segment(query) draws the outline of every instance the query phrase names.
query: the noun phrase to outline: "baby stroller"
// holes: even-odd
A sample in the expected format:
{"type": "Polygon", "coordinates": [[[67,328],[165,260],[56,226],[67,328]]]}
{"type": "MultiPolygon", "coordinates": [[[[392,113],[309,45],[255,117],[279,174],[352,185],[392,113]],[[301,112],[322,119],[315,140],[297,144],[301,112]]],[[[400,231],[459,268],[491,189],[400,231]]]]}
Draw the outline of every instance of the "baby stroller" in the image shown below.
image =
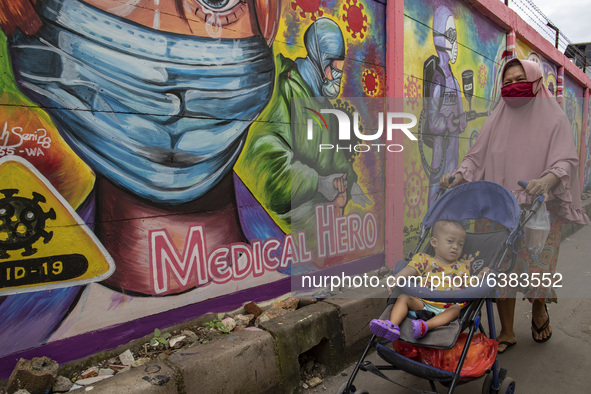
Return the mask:
{"type": "MultiPolygon", "coordinates": [[[[461,332],[468,329],[467,338],[454,373],[418,362],[394,351],[390,341],[381,341],[373,335],[356,365],[347,383],[341,386],[338,393],[353,393],[358,392],[353,384],[359,370],[370,372],[395,384],[415,392],[426,393],[437,393],[436,381],[449,388],[447,393],[452,393],[456,386],[484,377],[482,393],[514,393],[515,383],[498,364],[495,349],[492,366],[479,377],[467,377],[460,375],[471,342],[478,328],[486,336],[484,328],[480,322],[482,307],[485,303],[489,325],[488,338],[496,340],[492,299],[497,293],[496,287],[492,287],[484,280],[481,286],[453,291],[435,291],[409,283],[404,287],[396,287],[388,300],[388,304],[379,318],[388,320],[396,299],[402,292],[414,297],[441,302],[457,303],[466,302],[458,318],[447,325],[435,329],[420,339],[413,339],[410,313],[400,325],[400,342],[436,349],[451,349],[456,343],[461,332]],[[418,377],[429,380],[432,391],[421,391],[401,385],[383,374],[381,370],[402,370],[418,377]],[[368,353],[375,345],[378,355],[389,365],[374,365],[365,359],[368,353]]],[[[434,224],[439,220],[453,220],[465,223],[472,219],[486,218],[500,225],[501,230],[483,233],[468,233],[462,256],[473,254],[479,257],[471,263],[472,276],[476,274],[484,267],[490,267],[493,273],[499,273],[502,264],[511,253],[523,234],[523,226],[535,213],[543,201],[543,196],[538,197],[528,213],[520,224],[521,209],[513,195],[505,188],[495,183],[483,181],[476,181],[463,184],[440,194],[427,212],[421,224],[418,243],[414,251],[404,260],[399,262],[394,270],[394,274],[401,270],[414,255],[420,251],[434,224]]],[[[503,272],[510,272],[515,262],[515,252],[513,258],[503,272]]],[[[424,252],[431,254],[431,247],[428,242],[424,252]]],[[[519,182],[522,187],[528,184],[519,182]]]]}

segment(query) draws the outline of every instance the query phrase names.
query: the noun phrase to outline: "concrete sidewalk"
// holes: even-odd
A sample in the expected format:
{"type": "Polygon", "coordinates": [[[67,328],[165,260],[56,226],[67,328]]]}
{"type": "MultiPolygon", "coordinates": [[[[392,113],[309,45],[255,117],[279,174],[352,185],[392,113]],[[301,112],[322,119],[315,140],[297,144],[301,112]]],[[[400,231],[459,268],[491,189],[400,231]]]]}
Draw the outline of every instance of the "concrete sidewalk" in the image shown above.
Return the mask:
{"type": "MultiPolygon", "coordinates": [[[[99,393],[151,393],[291,393],[301,391],[299,355],[312,353],[316,359],[327,367],[327,375],[336,374],[358,359],[370,336],[368,322],[382,312],[387,294],[385,288],[355,291],[355,298],[333,298],[304,307],[260,325],[260,329],[250,328],[203,344],[187,347],[163,360],[145,365],[94,384],[93,391],[99,393]]],[[[531,341],[530,326],[531,312],[527,302],[518,302],[515,325],[519,344],[500,357],[502,366],[509,369],[509,375],[518,382],[519,392],[543,393],[556,392],[590,392],[591,376],[585,369],[591,358],[591,299],[566,298],[550,309],[554,333],[551,341],[541,346],[531,341]]],[[[582,226],[565,226],[559,268],[571,266],[584,283],[591,284],[591,274],[587,259],[591,254],[591,227],[586,227],[573,236],[582,226]]],[[[360,386],[375,392],[390,391],[396,387],[384,381],[385,386],[375,382],[381,380],[371,375],[371,379],[360,375],[360,386]]],[[[348,379],[339,375],[322,383],[331,392],[348,379]]],[[[463,386],[456,392],[463,393],[480,392],[481,382],[463,386]]],[[[415,377],[399,376],[405,383],[421,383],[415,377]]],[[[587,200],[586,208],[591,214],[591,201],[587,200]]],[[[307,391],[324,392],[322,388],[307,391]]]]}

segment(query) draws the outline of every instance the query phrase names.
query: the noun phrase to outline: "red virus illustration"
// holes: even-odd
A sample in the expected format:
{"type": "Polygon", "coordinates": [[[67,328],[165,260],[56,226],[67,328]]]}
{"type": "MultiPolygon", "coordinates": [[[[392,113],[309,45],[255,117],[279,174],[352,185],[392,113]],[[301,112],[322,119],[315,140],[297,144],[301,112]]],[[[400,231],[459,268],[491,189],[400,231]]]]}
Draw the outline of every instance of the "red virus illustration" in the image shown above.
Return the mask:
{"type": "Polygon", "coordinates": [[[488,73],[486,67],[482,63],[479,67],[478,72],[478,76],[479,84],[481,88],[485,88],[487,80],[488,73]]]}
{"type": "Polygon", "coordinates": [[[426,179],[423,173],[416,165],[417,163],[413,161],[411,170],[406,170],[404,177],[404,197],[405,201],[404,205],[409,217],[416,218],[420,217],[422,212],[421,207],[425,205],[425,195],[428,191],[422,186],[426,183],[426,179]]]}
{"type": "Polygon", "coordinates": [[[363,76],[362,80],[364,92],[369,96],[376,96],[379,90],[379,83],[378,76],[371,70],[367,69],[363,71],[363,76]]]}
{"type": "Polygon", "coordinates": [[[347,31],[350,32],[353,38],[357,38],[358,33],[361,39],[365,38],[363,33],[367,31],[367,26],[364,24],[367,23],[367,15],[364,15],[363,11],[364,7],[361,3],[358,4],[357,0],[346,0],[347,4],[343,4],[343,9],[347,14],[342,16],[342,20],[348,23],[347,31]]]}
{"type": "Polygon", "coordinates": [[[407,97],[406,104],[410,105],[414,111],[415,106],[419,106],[419,99],[422,95],[421,90],[421,86],[418,78],[412,75],[407,77],[407,82],[404,86],[404,97],[407,97]]]}
{"type": "Polygon", "coordinates": [[[323,16],[323,12],[320,8],[321,6],[325,7],[326,5],[325,1],[317,0],[295,0],[291,2],[291,6],[294,11],[299,7],[302,10],[299,13],[300,17],[305,18],[308,13],[311,14],[311,20],[314,21],[317,19],[316,14],[317,12],[319,17],[323,16]]]}

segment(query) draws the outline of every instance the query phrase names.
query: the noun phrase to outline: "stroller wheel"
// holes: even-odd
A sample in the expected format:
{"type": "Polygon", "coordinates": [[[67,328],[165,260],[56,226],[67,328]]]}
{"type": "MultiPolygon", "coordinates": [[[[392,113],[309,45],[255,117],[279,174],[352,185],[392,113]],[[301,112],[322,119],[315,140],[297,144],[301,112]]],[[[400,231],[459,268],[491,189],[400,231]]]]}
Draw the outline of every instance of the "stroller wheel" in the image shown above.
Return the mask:
{"type": "MultiPolygon", "coordinates": [[[[345,388],[347,387],[347,383],[349,382],[345,382],[339,387],[336,394],[341,394],[345,393],[345,388]]],[[[349,388],[349,393],[356,393],[357,391],[355,386],[353,385],[352,384],[349,388]]]]}
{"type": "MultiPolygon", "coordinates": [[[[368,394],[370,393],[366,390],[363,390],[357,391],[356,387],[353,385],[352,384],[349,388],[349,393],[362,394],[368,394]]],[[[348,382],[344,382],[339,388],[337,392],[337,394],[341,394],[345,393],[345,389],[347,385],[348,382]]]]}
{"type": "Polygon", "coordinates": [[[508,377],[507,377],[501,382],[500,387],[498,393],[501,394],[511,394],[515,392],[515,382],[512,378],[508,377]]]}
{"type": "Polygon", "coordinates": [[[493,387],[492,389],[493,379],[493,374],[491,373],[487,373],[485,377],[482,390],[482,394],[489,394],[493,393],[493,387]]]}

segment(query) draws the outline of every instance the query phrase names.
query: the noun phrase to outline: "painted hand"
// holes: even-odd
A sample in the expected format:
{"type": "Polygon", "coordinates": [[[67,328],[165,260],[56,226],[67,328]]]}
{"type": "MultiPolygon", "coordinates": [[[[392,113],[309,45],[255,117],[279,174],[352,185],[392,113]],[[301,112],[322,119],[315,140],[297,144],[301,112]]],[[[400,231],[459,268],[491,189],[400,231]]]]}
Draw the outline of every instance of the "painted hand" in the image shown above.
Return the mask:
{"type": "Polygon", "coordinates": [[[322,194],[326,199],[328,201],[334,201],[337,196],[339,192],[335,183],[336,178],[342,178],[346,187],[346,174],[342,173],[337,173],[326,176],[318,176],[318,192],[322,194]]]}
{"type": "Polygon", "coordinates": [[[346,174],[342,175],[344,176],[334,179],[334,186],[338,192],[337,196],[333,202],[337,208],[343,209],[347,202],[347,189],[346,174]]]}

